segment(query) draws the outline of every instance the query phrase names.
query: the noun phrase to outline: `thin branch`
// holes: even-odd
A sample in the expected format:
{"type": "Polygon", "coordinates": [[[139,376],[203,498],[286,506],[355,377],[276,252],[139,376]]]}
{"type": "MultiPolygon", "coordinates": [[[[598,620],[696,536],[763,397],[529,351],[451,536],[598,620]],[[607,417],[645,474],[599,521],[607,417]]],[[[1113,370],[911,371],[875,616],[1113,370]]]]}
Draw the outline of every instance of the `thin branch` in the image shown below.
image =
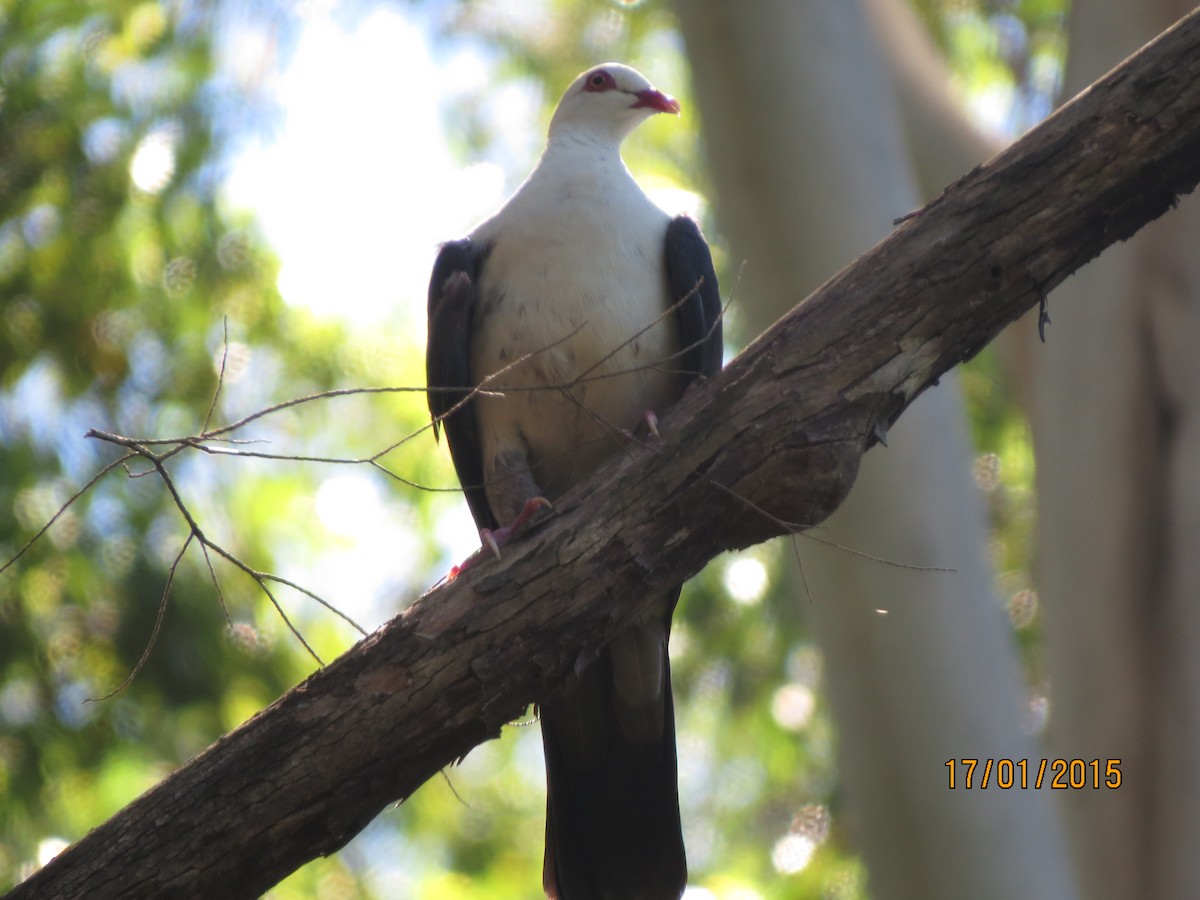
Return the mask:
{"type": "Polygon", "coordinates": [[[227,604],[206,543],[201,542],[200,546],[215,590],[228,627],[232,627],[233,623],[227,604]]]}
{"type": "Polygon", "coordinates": [[[0,566],[0,575],[14,564],[49,530],[66,511],[73,504],[106,475],[115,468],[123,465],[138,455],[131,452],[114,460],[103,467],[81,488],[65,501],[47,522],[30,538],[21,546],[15,554],[0,566]]]}
{"type": "MultiPolygon", "coordinates": [[[[283,609],[267,582],[273,582],[287,586],[315,600],[322,606],[344,620],[364,636],[367,631],[352,618],[314,592],[285,578],[255,569],[207,537],[184,500],[174,480],[165,465],[165,460],[176,453],[176,448],[159,454],[135,440],[93,430],[87,435],[125,446],[132,451],[130,455],[139,456],[149,462],[168,491],[174,504],[189,528],[189,542],[193,536],[204,549],[211,576],[218,591],[228,621],[229,617],[215,572],[206,552],[211,550],[250,576],[272,603],[287,626],[318,664],[324,665],[323,661],[299,631],[283,609]]],[[[134,477],[148,473],[137,473],[134,477]]]]}
{"type": "Polygon", "coordinates": [[[151,634],[137,663],[121,684],[107,693],[95,698],[87,698],[86,702],[102,702],[122,692],[135,679],[147,662],[159,636],[168,603],[170,592],[177,569],[195,534],[190,532],[184,540],[169,569],[167,580],[162,593],[151,634]]]}
{"type": "Polygon", "coordinates": [[[265,583],[269,580],[292,587],[316,600],[323,606],[343,619],[363,635],[367,633],[357,622],[314,593],[280,577],[261,572],[251,567],[236,556],[206,537],[182,498],[174,480],[158,456],[143,447],[142,453],[154,465],[180,513],[188,524],[192,532],[200,542],[253,578],[270,599],[285,622],[318,663],[323,663],[285,614],[275,597],[265,583]]]}
{"type": "Polygon", "coordinates": [[[229,346],[228,333],[228,315],[222,317],[223,327],[223,345],[221,362],[217,380],[212,399],[205,417],[201,431],[205,433],[208,429],[220,395],[226,370],[229,346]]]}

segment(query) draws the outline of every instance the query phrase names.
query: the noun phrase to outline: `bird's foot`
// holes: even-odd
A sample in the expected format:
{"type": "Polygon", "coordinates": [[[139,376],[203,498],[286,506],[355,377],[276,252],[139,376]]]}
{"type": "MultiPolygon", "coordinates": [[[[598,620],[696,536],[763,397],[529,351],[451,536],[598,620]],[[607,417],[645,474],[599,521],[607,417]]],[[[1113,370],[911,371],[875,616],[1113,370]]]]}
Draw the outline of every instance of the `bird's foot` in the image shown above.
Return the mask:
{"type": "Polygon", "coordinates": [[[643,412],[642,419],[642,423],[650,434],[656,439],[660,439],[661,437],[658,427],[658,417],[654,411],[648,409],[643,412]]]}
{"type": "Polygon", "coordinates": [[[536,496],[525,501],[520,513],[509,525],[496,529],[482,528],[479,532],[481,548],[460,564],[452,567],[447,577],[452,581],[464,572],[476,565],[482,559],[484,551],[489,551],[498,560],[502,559],[500,547],[510,539],[534,517],[542,509],[552,510],[553,506],[549,500],[541,496],[536,496]]]}
{"type": "Polygon", "coordinates": [[[499,546],[504,543],[520,530],[526,523],[542,509],[553,509],[552,505],[549,500],[541,496],[536,496],[525,501],[521,511],[515,519],[508,525],[494,530],[485,528],[480,530],[480,537],[482,545],[490,550],[498,561],[501,557],[499,546]]]}
{"type": "Polygon", "coordinates": [[[661,436],[658,426],[658,415],[652,410],[645,410],[634,429],[621,429],[620,433],[625,445],[640,443],[647,437],[659,440],[661,436]]]}

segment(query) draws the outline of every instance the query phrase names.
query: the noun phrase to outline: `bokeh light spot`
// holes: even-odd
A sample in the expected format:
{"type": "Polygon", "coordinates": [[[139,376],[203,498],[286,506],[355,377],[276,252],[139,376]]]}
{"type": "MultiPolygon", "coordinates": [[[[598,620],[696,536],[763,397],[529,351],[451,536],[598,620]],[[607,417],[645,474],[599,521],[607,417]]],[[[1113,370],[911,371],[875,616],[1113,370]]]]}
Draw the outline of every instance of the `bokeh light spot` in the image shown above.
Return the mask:
{"type": "Polygon", "coordinates": [[[793,732],[802,731],[810,722],[816,706],[815,696],[809,688],[800,684],[787,684],[776,690],[771,700],[771,712],[774,719],[780,727],[793,732]]]}
{"type": "Polygon", "coordinates": [[[795,874],[803,870],[808,864],[816,847],[815,843],[807,837],[799,834],[787,834],[777,841],[772,850],[772,863],[775,869],[782,874],[795,874]]]}
{"type": "Polygon", "coordinates": [[[152,131],[140,140],[130,163],[130,176],[137,189],[148,194],[156,194],[168,185],[175,172],[175,153],[176,137],[174,128],[164,127],[152,131]]]}
{"type": "Polygon", "coordinates": [[[744,556],[731,562],[726,566],[724,574],[724,585],[731,598],[740,605],[753,605],[760,601],[766,589],[768,581],[766,569],[762,562],[752,557],[744,556]]]}

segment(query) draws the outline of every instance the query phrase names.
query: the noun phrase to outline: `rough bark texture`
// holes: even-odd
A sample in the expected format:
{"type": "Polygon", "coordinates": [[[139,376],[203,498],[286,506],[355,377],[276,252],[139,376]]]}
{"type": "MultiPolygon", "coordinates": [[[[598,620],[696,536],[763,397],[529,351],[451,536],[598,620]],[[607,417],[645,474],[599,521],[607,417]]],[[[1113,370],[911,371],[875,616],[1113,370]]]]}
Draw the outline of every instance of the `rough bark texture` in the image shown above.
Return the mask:
{"type": "Polygon", "coordinates": [[[254,897],[309,859],[337,850],[385,806],[404,797],[549,692],[576,663],[640,610],[622,598],[647,595],[646,585],[678,583],[723,549],[745,547],[786,530],[818,523],[840,502],[853,482],[860,456],[926,386],[973,353],[1075,269],[1165,211],[1200,180],[1200,17],[1197,11],[993,161],[976,169],[765,333],[712,383],[687,395],[663,421],[664,442],[623,455],[561,501],[553,518],[507,548],[503,563],[484,562],[430,595],[173,774],[11,892],[10,897],[254,897]]]}

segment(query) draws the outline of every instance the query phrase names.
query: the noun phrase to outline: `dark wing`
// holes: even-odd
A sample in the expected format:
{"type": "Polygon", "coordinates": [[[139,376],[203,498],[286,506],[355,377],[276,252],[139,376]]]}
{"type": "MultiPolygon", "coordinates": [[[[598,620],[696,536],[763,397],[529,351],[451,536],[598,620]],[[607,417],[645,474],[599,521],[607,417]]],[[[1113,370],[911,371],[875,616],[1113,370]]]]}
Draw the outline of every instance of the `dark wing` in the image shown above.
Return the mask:
{"type": "Polygon", "coordinates": [[[680,304],[675,313],[679,329],[681,353],[679,366],[685,374],[685,383],[690,384],[699,377],[712,378],[722,367],[723,340],[721,298],[709,248],[696,222],[687,215],[679,215],[672,220],[667,229],[664,252],[667,276],[673,302],[680,304]]]}
{"type": "Polygon", "coordinates": [[[472,384],[470,369],[470,344],[476,289],[486,252],[468,239],[444,243],[435,262],[429,286],[428,303],[428,333],[426,363],[429,408],[433,417],[435,438],[444,427],[457,475],[478,528],[494,529],[499,526],[490,510],[484,489],[483,464],[473,402],[462,403],[469,394],[472,384]]]}

